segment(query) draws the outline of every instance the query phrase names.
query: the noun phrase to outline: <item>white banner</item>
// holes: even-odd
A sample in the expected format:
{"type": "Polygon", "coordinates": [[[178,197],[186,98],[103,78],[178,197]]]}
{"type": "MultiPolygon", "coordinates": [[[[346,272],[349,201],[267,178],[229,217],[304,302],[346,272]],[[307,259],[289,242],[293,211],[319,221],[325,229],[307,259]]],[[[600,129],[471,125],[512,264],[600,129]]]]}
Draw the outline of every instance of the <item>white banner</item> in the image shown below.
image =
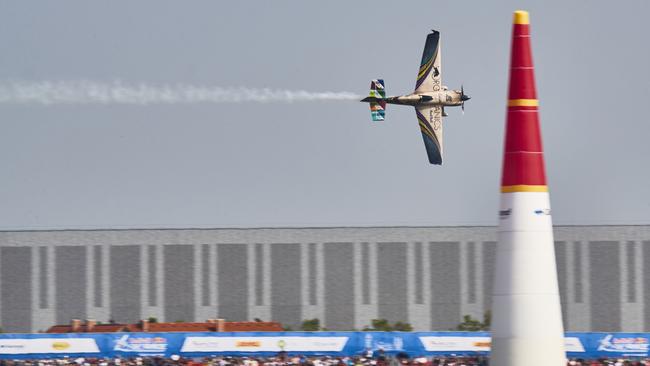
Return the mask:
{"type": "Polygon", "coordinates": [[[340,352],[346,344],[349,337],[302,337],[298,336],[290,337],[187,337],[184,342],[180,352],[277,352],[281,351],[296,352],[340,352]]]}
{"type": "Polygon", "coordinates": [[[491,337],[476,337],[454,336],[425,336],[419,338],[423,345],[426,351],[489,351],[490,349],[491,337]]]}
{"type": "MultiPolygon", "coordinates": [[[[439,352],[446,352],[457,351],[455,352],[468,351],[485,352],[490,351],[491,343],[491,337],[476,337],[454,336],[425,336],[419,338],[423,345],[426,351],[439,352]]],[[[565,348],[567,352],[586,352],[579,338],[575,337],[565,337],[565,348]]]]}
{"type": "Polygon", "coordinates": [[[565,337],[565,351],[568,352],[585,352],[584,346],[583,345],[578,337],[565,337]]]}
{"type": "Polygon", "coordinates": [[[53,353],[62,354],[85,353],[100,353],[99,349],[94,339],[90,338],[51,338],[21,339],[0,339],[0,354],[34,354],[53,353]]]}

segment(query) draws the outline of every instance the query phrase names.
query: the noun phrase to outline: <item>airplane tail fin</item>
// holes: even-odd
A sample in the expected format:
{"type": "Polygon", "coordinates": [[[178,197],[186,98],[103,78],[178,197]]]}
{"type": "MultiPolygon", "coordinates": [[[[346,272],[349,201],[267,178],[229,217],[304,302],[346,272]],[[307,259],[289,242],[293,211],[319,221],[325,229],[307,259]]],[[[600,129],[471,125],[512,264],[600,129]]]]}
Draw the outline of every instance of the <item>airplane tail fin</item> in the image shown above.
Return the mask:
{"type": "Polygon", "coordinates": [[[386,96],[384,83],[383,79],[377,79],[371,81],[369,96],[363,99],[362,102],[368,102],[370,105],[371,115],[373,121],[383,121],[385,118],[385,114],[386,102],[383,100],[386,96]]]}

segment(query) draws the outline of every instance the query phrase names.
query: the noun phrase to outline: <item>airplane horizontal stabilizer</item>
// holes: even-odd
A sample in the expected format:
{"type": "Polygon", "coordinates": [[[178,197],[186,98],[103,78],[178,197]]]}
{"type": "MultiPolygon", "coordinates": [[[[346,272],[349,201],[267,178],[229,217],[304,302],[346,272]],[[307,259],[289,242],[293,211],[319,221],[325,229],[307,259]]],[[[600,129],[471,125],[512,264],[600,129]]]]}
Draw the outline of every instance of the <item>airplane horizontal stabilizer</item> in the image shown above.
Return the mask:
{"type": "Polygon", "coordinates": [[[383,79],[377,79],[371,81],[369,96],[361,101],[370,103],[371,116],[373,121],[383,121],[385,118],[385,114],[386,102],[383,100],[386,96],[384,83],[383,79]]]}

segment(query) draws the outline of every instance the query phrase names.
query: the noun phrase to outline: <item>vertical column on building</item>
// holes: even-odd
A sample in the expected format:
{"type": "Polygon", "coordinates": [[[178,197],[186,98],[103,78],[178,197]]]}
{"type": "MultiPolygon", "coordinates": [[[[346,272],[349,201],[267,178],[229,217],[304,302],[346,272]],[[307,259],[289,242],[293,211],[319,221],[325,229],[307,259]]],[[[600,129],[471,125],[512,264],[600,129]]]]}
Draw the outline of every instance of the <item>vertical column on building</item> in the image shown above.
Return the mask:
{"type": "Polygon", "coordinates": [[[271,293],[270,262],[270,248],[268,243],[249,243],[247,247],[248,279],[248,292],[249,320],[257,318],[266,321],[272,320],[271,316],[270,297],[271,293]],[[255,248],[261,247],[261,252],[255,248]],[[258,289],[261,285],[261,295],[258,289]],[[258,274],[261,270],[261,276],[258,274]]]}
{"type": "Polygon", "coordinates": [[[33,245],[31,249],[32,262],[31,275],[32,291],[31,295],[32,311],[32,327],[31,331],[34,332],[44,331],[56,323],[54,308],[54,299],[50,297],[54,290],[53,285],[49,282],[53,276],[52,269],[54,262],[53,253],[48,246],[43,246],[33,245]],[[42,302],[41,300],[43,291],[46,295],[42,302]]]}
{"type": "Polygon", "coordinates": [[[407,285],[408,307],[408,321],[412,326],[415,331],[426,331],[430,330],[431,319],[430,304],[430,270],[424,270],[429,268],[429,263],[428,246],[425,241],[420,241],[416,242],[409,242],[407,245],[407,285]]]}
{"type": "Polygon", "coordinates": [[[479,259],[481,256],[481,250],[482,246],[478,244],[480,241],[466,241],[460,243],[460,270],[461,300],[459,305],[461,309],[461,316],[468,315],[475,319],[482,321],[484,308],[483,304],[482,287],[479,282],[481,280],[483,271],[483,263],[479,259]]]}
{"type": "Polygon", "coordinates": [[[143,318],[154,317],[160,321],[164,321],[164,288],[163,247],[160,245],[151,245],[143,244],[141,247],[141,284],[142,302],[141,313],[143,318]]]}
{"type": "Polygon", "coordinates": [[[218,263],[218,252],[216,244],[210,244],[210,255],[209,264],[210,262],[209,271],[209,276],[210,280],[211,292],[210,301],[214,309],[215,317],[218,318],[219,312],[219,289],[218,282],[219,278],[218,276],[219,270],[216,264],[218,263]]]}
{"type": "Polygon", "coordinates": [[[149,284],[150,278],[149,273],[151,269],[149,267],[149,256],[154,253],[150,253],[149,246],[145,244],[140,244],[140,278],[141,300],[141,313],[143,318],[148,318],[153,315],[150,315],[150,288],[149,284]]]}
{"type": "Polygon", "coordinates": [[[194,290],[195,296],[194,300],[195,321],[201,322],[210,319],[217,318],[216,308],[212,299],[212,293],[217,286],[214,284],[217,282],[212,281],[211,270],[216,262],[211,260],[213,259],[213,253],[215,250],[214,245],[206,244],[193,244],[194,260],[194,290]]]}
{"type": "Polygon", "coordinates": [[[203,298],[203,280],[202,271],[204,270],[201,252],[202,248],[200,244],[193,244],[192,247],[194,265],[193,268],[193,276],[194,280],[192,284],[194,293],[194,305],[193,303],[195,318],[191,321],[199,322],[211,317],[206,317],[204,313],[202,304],[203,298]]]}
{"type": "Polygon", "coordinates": [[[354,285],[355,321],[354,328],[359,330],[370,325],[372,320],[378,317],[377,302],[377,266],[376,243],[364,242],[353,242],[354,260],[354,285]]]}
{"type": "Polygon", "coordinates": [[[589,269],[589,250],[588,241],[567,241],[567,298],[566,303],[568,307],[567,313],[568,315],[567,330],[572,331],[591,331],[591,312],[589,300],[590,296],[589,269]]]}
{"type": "Polygon", "coordinates": [[[109,320],[110,314],[110,306],[107,299],[104,296],[104,292],[108,291],[108,285],[104,282],[108,275],[106,263],[107,251],[104,245],[88,245],[86,251],[86,273],[87,277],[86,286],[86,310],[88,318],[101,322],[105,322],[109,320]],[[95,280],[99,279],[99,283],[95,280]]]}
{"type": "MultiPolygon", "coordinates": [[[[30,295],[31,309],[31,332],[43,331],[56,323],[55,303],[54,272],[54,251],[52,246],[44,246],[35,245],[30,247],[31,262],[32,264],[30,273],[31,291],[30,295]],[[45,291],[45,297],[41,296],[45,291]]],[[[0,304],[2,303],[0,298],[0,304]]]]}
{"type": "Polygon", "coordinates": [[[316,299],[318,312],[321,316],[319,318],[322,327],[324,325],[325,317],[325,278],[324,255],[324,251],[323,242],[316,243],[316,299]]]}
{"type": "Polygon", "coordinates": [[[302,305],[301,310],[301,320],[310,319],[319,319],[322,327],[324,318],[324,308],[323,301],[319,299],[318,282],[322,281],[322,277],[317,274],[321,271],[319,263],[319,253],[318,248],[320,244],[316,243],[301,243],[301,261],[300,265],[301,277],[301,301],[302,305]]]}
{"type": "Polygon", "coordinates": [[[619,263],[621,283],[621,296],[620,300],[621,314],[621,331],[628,332],[642,332],[644,327],[644,320],[643,307],[639,295],[639,285],[641,277],[639,267],[637,260],[641,258],[640,246],[638,242],[632,241],[621,241],[619,248],[619,263]]]}
{"type": "Polygon", "coordinates": [[[265,317],[262,319],[268,319],[272,320],[271,309],[272,296],[271,271],[272,262],[271,261],[271,244],[267,243],[268,244],[263,245],[263,255],[262,259],[263,267],[263,297],[265,306],[264,309],[265,317]]]}
{"type": "Polygon", "coordinates": [[[643,268],[644,264],[643,257],[643,242],[637,239],[634,253],[635,257],[635,266],[636,284],[635,284],[637,296],[636,298],[636,302],[641,315],[639,322],[640,331],[645,331],[646,329],[644,325],[645,321],[645,309],[648,309],[644,303],[645,294],[643,282],[644,282],[644,277],[643,268]]]}
{"type": "MultiPolygon", "coordinates": [[[[49,287],[48,296],[48,305],[50,310],[52,314],[52,323],[56,323],[56,310],[57,312],[56,303],[57,290],[56,283],[56,267],[55,252],[56,246],[52,245],[48,245],[47,248],[48,265],[47,274],[47,284],[49,287]]],[[[108,267],[106,255],[105,254],[103,266],[106,271],[108,267]]],[[[107,304],[107,300],[105,297],[104,304],[107,304]]]]}
{"type": "Polygon", "coordinates": [[[97,269],[95,266],[94,256],[95,254],[95,247],[92,245],[86,245],[86,256],[85,260],[86,264],[86,287],[85,291],[86,303],[86,315],[88,319],[98,319],[95,303],[94,293],[101,289],[96,289],[95,282],[95,274],[98,270],[101,275],[101,268],[97,269]]]}

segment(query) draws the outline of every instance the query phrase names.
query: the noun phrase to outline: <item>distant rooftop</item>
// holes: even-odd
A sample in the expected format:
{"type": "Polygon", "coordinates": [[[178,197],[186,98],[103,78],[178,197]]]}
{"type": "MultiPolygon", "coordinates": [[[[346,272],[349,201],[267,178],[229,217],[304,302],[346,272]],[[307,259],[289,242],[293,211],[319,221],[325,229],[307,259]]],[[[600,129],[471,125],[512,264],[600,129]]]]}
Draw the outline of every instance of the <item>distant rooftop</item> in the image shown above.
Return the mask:
{"type": "Polygon", "coordinates": [[[49,328],[45,333],[101,333],[124,332],[228,332],[251,331],[282,331],[284,327],[278,322],[228,322],[223,319],[209,319],[205,322],[164,322],[160,323],[147,320],[141,320],[140,322],[132,324],[100,324],[90,318],[84,322],[78,319],[73,319],[69,325],[56,325],[49,328]]]}

